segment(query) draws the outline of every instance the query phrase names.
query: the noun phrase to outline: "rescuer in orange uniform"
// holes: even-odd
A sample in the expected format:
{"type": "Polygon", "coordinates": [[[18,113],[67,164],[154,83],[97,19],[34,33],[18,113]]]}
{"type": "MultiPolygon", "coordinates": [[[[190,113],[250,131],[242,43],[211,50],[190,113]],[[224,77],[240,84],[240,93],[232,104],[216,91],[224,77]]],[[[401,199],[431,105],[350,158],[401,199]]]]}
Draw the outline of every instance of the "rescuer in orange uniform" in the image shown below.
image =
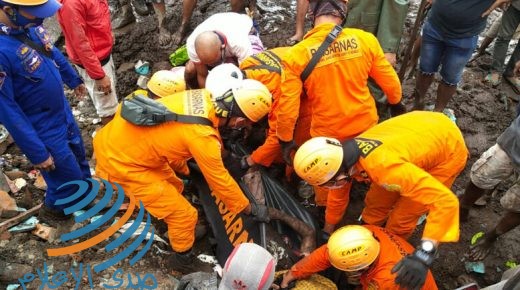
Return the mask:
{"type": "MultiPolygon", "coordinates": [[[[276,113],[281,93],[280,85],[283,74],[281,60],[286,54],[291,47],[281,47],[265,51],[248,57],[240,64],[240,68],[247,79],[254,79],[263,83],[269,90],[273,96],[273,105],[271,110],[268,115],[268,123],[269,127],[264,144],[257,148],[251,155],[246,157],[247,167],[258,164],[268,167],[275,161],[282,162],[282,157],[280,144],[276,135],[277,122],[276,113]]],[[[309,135],[311,116],[311,110],[306,97],[302,95],[300,110],[298,116],[298,121],[295,128],[294,139],[296,144],[300,145],[311,137],[309,135]]]]}
{"type": "MultiPolygon", "coordinates": [[[[316,137],[306,142],[298,149],[294,159],[296,173],[310,184],[329,188],[339,187],[350,182],[351,178],[372,183],[366,197],[362,218],[365,223],[381,226],[386,223],[385,228],[405,239],[412,233],[420,216],[428,212],[422,242],[427,251],[431,251],[429,258],[421,260],[425,266],[431,264],[438,242],[454,242],[459,240],[459,218],[458,199],[450,190],[452,183],[465,166],[468,156],[468,152],[461,132],[451,120],[441,113],[427,112],[413,112],[387,120],[354,138],[341,142],[334,138],[316,137]]],[[[326,223],[332,219],[339,220],[345,212],[347,196],[328,196],[326,214],[326,223]]],[[[406,280],[403,286],[408,285],[406,280]]]]}
{"type": "MultiPolygon", "coordinates": [[[[379,43],[374,35],[358,29],[345,28],[329,46],[305,81],[300,80],[302,73],[309,63],[315,53],[334,27],[345,22],[347,11],[347,3],[342,0],[311,0],[308,15],[314,17],[314,28],[307,33],[302,41],[292,47],[282,58],[284,76],[281,86],[281,96],[276,108],[276,134],[282,147],[284,161],[291,165],[291,152],[297,145],[293,135],[301,106],[302,92],[306,93],[311,112],[310,136],[328,136],[343,140],[354,137],[378,123],[376,103],[367,86],[368,79],[372,78],[380,86],[387,97],[393,117],[406,111],[400,102],[402,94],[400,82],[396,73],[392,66],[387,60],[379,43]]],[[[332,190],[315,189],[315,198],[317,205],[326,205],[327,196],[333,194],[331,191],[337,191],[339,195],[348,196],[349,188],[345,187],[332,190]]],[[[331,233],[333,228],[325,225],[324,231],[331,233]]]]}
{"type": "MultiPolygon", "coordinates": [[[[363,289],[382,289],[386,290],[401,289],[395,282],[395,275],[390,271],[400,260],[414,251],[413,247],[405,240],[391,233],[385,229],[371,225],[360,226],[356,225],[350,225],[341,228],[333,233],[327,243],[314,251],[308,256],[294,265],[285,275],[280,286],[287,287],[290,282],[296,279],[304,279],[315,273],[322,271],[332,266],[345,272],[349,281],[353,284],[361,283],[363,289]]],[[[427,271],[426,280],[421,289],[428,290],[436,290],[437,286],[431,272],[427,271]]]]}
{"type": "Polygon", "coordinates": [[[213,192],[223,201],[228,209],[237,214],[242,212],[253,215],[258,220],[266,219],[267,211],[265,207],[251,205],[237,184],[224,167],[221,155],[221,141],[218,128],[225,126],[238,127],[252,121],[257,122],[269,112],[271,105],[271,95],[264,85],[254,80],[243,80],[241,84],[212,101],[210,92],[204,89],[185,91],[162,98],[157,101],[173,112],[184,115],[201,117],[211,121],[211,125],[193,124],[171,121],[152,126],[136,126],[122,117],[120,106],[113,120],[96,134],[93,143],[97,158],[96,174],[100,177],[121,184],[127,194],[133,194],[137,200],[142,201],[147,211],[158,219],[163,219],[167,224],[170,243],[175,253],[170,261],[171,266],[176,270],[186,273],[200,270],[205,267],[191,252],[195,237],[194,231],[197,220],[197,210],[182,196],[183,184],[173,171],[190,174],[185,162],[193,157],[213,192]]]}

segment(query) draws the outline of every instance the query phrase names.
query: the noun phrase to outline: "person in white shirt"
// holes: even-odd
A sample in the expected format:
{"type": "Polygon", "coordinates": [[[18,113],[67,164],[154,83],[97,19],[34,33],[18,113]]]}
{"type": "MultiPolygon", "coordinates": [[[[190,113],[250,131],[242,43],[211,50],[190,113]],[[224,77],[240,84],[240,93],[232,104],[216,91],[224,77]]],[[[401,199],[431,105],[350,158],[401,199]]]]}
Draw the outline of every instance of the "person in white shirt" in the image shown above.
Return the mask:
{"type": "Polygon", "coordinates": [[[185,78],[187,86],[192,89],[201,88],[205,88],[205,82],[209,69],[210,69],[222,63],[231,63],[240,64],[244,59],[253,54],[263,51],[264,48],[257,31],[253,26],[253,21],[249,16],[232,12],[218,13],[213,15],[197,26],[187,40],[187,48],[189,59],[185,69],[185,78]]]}

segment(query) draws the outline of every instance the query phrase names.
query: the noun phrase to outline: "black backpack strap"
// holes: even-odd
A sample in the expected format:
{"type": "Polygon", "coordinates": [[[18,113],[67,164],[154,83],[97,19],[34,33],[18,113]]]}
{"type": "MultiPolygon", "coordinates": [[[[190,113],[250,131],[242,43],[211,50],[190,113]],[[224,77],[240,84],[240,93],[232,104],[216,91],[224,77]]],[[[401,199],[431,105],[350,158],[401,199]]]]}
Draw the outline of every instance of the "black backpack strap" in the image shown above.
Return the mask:
{"type": "Polygon", "coordinates": [[[261,63],[244,69],[246,70],[261,69],[265,69],[271,72],[278,73],[276,74],[281,74],[281,60],[277,55],[270,51],[262,51],[261,55],[265,56],[267,59],[273,63],[277,64],[278,66],[271,65],[257,55],[252,55],[251,57],[261,63]]]}
{"type": "Polygon", "coordinates": [[[158,122],[161,123],[167,121],[174,121],[182,123],[191,124],[198,124],[202,125],[213,126],[213,122],[206,118],[198,116],[184,115],[175,113],[170,111],[163,115],[154,115],[152,116],[153,120],[158,122]]]}
{"type": "Polygon", "coordinates": [[[304,83],[310,74],[321,58],[327,49],[330,45],[338,36],[343,29],[340,25],[336,25],[327,36],[323,43],[322,43],[318,49],[314,54],[302,73],[300,77],[302,81],[302,83],[304,83]]]}

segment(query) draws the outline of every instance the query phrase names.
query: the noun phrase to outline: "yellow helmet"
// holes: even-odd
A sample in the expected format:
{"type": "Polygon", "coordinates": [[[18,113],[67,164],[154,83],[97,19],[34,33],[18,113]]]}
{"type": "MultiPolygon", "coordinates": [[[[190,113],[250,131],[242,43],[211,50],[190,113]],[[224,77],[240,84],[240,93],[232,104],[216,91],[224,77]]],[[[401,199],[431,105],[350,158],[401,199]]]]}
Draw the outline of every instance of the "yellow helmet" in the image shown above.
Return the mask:
{"type": "Polygon", "coordinates": [[[341,144],[337,139],[325,137],[314,137],[300,146],[295,155],[294,160],[294,168],[297,174],[311,185],[320,185],[330,180],[339,170],[343,160],[343,149],[341,144]]]}
{"type": "Polygon", "coordinates": [[[337,269],[348,272],[359,271],[369,266],[375,261],[379,254],[380,250],[380,244],[374,237],[372,232],[368,229],[362,226],[356,225],[348,225],[336,230],[330,237],[327,244],[329,259],[332,265],[337,269]]]}
{"type": "Polygon", "coordinates": [[[212,69],[208,74],[206,81],[205,88],[211,92],[213,98],[221,97],[225,93],[234,87],[240,84],[244,77],[242,71],[238,67],[233,64],[229,63],[225,63],[217,66],[212,69]]]}
{"type": "Polygon", "coordinates": [[[153,74],[151,78],[147,84],[148,89],[154,94],[162,98],[169,95],[186,90],[186,84],[184,78],[184,73],[179,72],[175,72],[167,70],[160,70],[153,74]]]}
{"type": "Polygon", "coordinates": [[[246,79],[241,81],[240,85],[232,88],[233,97],[237,105],[247,118],[256,123],[270,112],[272,104],[272,96],[267,87],[258,81],[250,79],[246,79]]]}

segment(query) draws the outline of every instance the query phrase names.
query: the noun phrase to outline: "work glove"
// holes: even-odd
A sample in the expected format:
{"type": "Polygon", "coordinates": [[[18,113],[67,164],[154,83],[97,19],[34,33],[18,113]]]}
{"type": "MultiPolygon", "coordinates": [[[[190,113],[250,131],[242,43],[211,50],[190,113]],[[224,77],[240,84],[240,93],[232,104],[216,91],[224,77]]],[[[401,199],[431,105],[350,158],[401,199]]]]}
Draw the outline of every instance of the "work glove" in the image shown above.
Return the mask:
{"type": "Polygon", "coordinates": [[[391,273],[397,273],[395,280],[395,283],[401,287],[407,289],[420,289],[424,284],[430,267],[433,262],[434,258],[434,254],[430,253],[417,249],[414,253],[405,257],[400,261],[392,268],[391,273]]]}
{"type": "Polygon", "coordinates": [[[247,169],[243,169],[241,163],[241,158],[230,152],[229,152],[225,158],[223,158],[223,163],[225,167],[232,176],[237,179],[241,178],[247,171],[247,169]]]}
{"type": "Polygon", "coordinates": [[[256,221],[268,223],[270,220],[269,216],[269,212],[267,206],[265,205],[251,203],[251,214],[256,221]]]}
{"type": "Polygon", "coordinates": [[[246,155],[241,158],[240,163],[241,169],[245,170],[247,171],[250,167],[250,166],[247,161],[247,159],[249,156],[250,155],[246,155]]]}
{"type": "Polygon", "coordinates": [[[283,159],[286,163],[287,165],[292,166],[291,152],[296,149],[297,146],[294,140],[289,141],[285,142],[286,141],[279,140],[281,147],[283,159]]]}
{"type": "Polygon", "coordinates": [[[400,102],[396,104],[390,104],[388,105],[390,109],[390,113],[392,117],[394,117],[398,116],[407,112],[406,107],[400,102]]]}

